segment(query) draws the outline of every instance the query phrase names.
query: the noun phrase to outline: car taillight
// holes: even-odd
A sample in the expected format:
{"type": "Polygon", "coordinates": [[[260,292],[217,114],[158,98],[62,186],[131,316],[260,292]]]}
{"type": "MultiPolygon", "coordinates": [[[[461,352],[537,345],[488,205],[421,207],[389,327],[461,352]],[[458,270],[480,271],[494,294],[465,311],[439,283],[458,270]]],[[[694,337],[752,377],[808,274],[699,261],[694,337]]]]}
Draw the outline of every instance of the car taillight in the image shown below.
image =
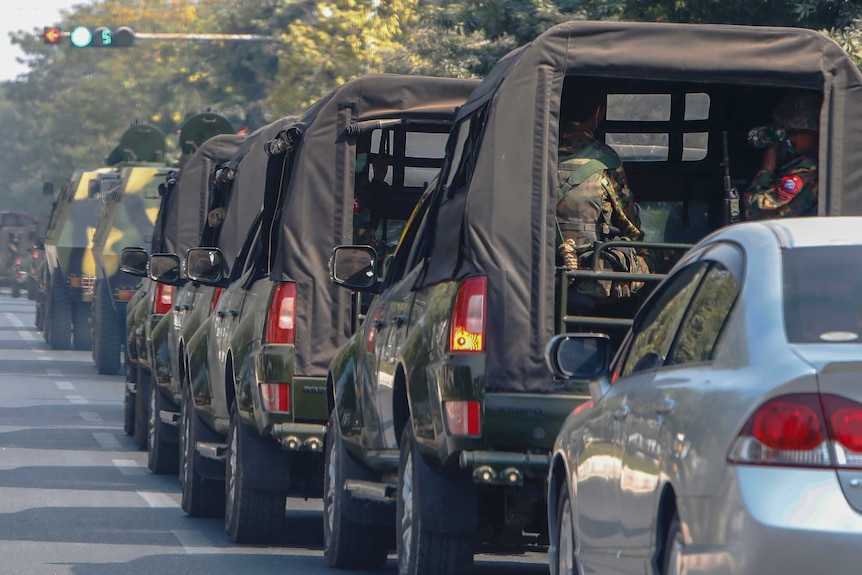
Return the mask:
{"type": "Polygon", "coordinates": [[[40,256],[38,251],[34,251],[32,255],[32,259],[37,260],[38,260],[40,256]]]}
{"type": "Polygon", "coordinates": [[[485,336],[485,288],[486,282],[484,277],[474,277],[464,280],[459,289],[456,299],[452,317],[450,332],[450,350],[454,352],[483,352],[485,336]]]}
{"type": "Polygon", "coordinates": [[[211,314],[213,313],[224,290],[225,289],[221,287],[216,287],[213,294],[209,312],[211,314]]]}
{"type": "Polygon", "coordinates": [[[154,298],[153,310],[154,314],[162,315],[166,314],[170,311],[173,301],[174,286],[158,283],[157,282],[154,298]]]}
{"type": "Polygon", "coordinates": [[[268,313],[265,342],[270,343],[295,344],[296,285],[297,284],[290,282],[279,283],[272,296],[268,313]]]}
{"type": "Polygon", "coordinates": [[[290,386],[286,383],[261,383],[260,386],[263,406],[266,411],[271,411],[290,412],[290,386]]]}
{"type": "Polygon", "coordinates": [[[448,430],[451,435],[477,437],[481,435],[481,405],[479,401],[471,400],[458,400],[454,401],[444,401],[444,409],[448,430]]]}
{"type": "Polygon", "coordinates": [[[771,399],[758,408],[746,423],[729,451],[728,460],[736,463],[762,465],[841,468],[862,467],[862,404],[835,395],[805,394],[791,394],[771,399]]]}

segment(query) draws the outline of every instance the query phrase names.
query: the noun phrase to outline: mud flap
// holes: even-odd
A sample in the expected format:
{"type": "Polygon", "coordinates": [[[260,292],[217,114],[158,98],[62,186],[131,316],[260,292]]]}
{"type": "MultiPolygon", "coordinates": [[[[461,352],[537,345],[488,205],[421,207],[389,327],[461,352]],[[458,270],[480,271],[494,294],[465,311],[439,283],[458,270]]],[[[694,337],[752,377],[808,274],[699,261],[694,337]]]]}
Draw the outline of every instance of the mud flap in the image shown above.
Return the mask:
{"type": "Polygon", "coordinates": [[[436,470],[429,466],[421,455],[414,451],[415,466],[417,473],[415,479],[417,492],[423,494],[419,501],[421,515],[424,526],[433,532],[454,535],[472,535],[476,533],[478,522],[478,487],[472,480],[470,475],[461,471],[436,470]]]}

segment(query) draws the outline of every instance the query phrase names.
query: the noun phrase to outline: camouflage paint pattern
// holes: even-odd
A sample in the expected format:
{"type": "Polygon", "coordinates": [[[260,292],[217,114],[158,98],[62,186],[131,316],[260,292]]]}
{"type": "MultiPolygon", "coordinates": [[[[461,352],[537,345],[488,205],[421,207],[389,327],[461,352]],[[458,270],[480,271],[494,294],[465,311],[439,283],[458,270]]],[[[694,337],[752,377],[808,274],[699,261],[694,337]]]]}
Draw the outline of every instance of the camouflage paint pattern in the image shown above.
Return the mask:
{"type": "Polygon", "coordinates": [[[747,219],[752,220],[800,216],[816,216],[818,206],[818,175],[816,154],[809,152],[805,152],[796,156],[775,171],[761,169],[756,175],[743,197],[747,219]]]}

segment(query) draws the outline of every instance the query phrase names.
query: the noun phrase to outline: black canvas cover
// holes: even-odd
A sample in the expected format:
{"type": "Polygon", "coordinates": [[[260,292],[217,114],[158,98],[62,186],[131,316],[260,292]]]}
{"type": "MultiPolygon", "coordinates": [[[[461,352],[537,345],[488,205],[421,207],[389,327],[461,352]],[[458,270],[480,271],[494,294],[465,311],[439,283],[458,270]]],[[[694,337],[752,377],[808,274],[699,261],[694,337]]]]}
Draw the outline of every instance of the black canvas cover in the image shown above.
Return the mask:
{"type": "Polygon", "coordinates": [[[345,343],[351,332],[350,309],[351,292],[333,285],[329,278],[328,261],[332,248],[337,245],[351,243],[354,185],[355,139],[345,134],[350,123],[376,119],[419,119],[451,121],[458,106],[462,104],[479,82],[472,80],[392,75],[367,75],[348,82],[317,103],[301,119],[301,139],[294,153],[293,166],[283,192],[283,206],[274,257],[271,278],[275,281],[297,281],[296,375],[325,376],[330,361],[339,347],[345,343]]]}
{"type": "Polygon", "coordinates": [[[209,138],[187,158],[176,178],[176,182],[166,189],[162,199],[158,217],[153,233],[152,248],[154,253],[174,253],[183,257],[188,249],[198,245],[205,226],[211,198],[212,184],[216,167],[231,158],[237,151],[245,140],[244,136],[229,134],[222,134],[209,138]]]}
{"type": "Polygon", "coordinates": [[[555,26],[528,44],[508,54],[494,68],[459,111],[458,120],[486,107],[488,115],[471,178],[440,207],[426,273],[419,287],[473,275],[487,275],[487,386],[518,391],[549,391],[552,383],[542,358],[545,345],[554,334],[554,274],[555,268],[554,211],[556,187],[558,116],[564,76],[572,75],[686,82],[708,82],[781,88],[804,88],[822,90],[824,98],[820,120],[820,215],[862,215],[862,90],[862,75],[846,53],[834,42],[818,32],[799,29],[736,26],[575,21],[555,26]]]}

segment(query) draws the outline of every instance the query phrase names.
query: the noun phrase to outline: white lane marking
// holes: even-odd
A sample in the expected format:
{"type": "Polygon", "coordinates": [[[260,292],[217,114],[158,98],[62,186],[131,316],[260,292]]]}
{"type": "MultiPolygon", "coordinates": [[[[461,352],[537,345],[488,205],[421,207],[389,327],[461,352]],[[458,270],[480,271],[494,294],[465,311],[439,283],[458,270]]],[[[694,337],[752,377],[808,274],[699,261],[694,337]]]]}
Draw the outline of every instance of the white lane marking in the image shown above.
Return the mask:
{"type": "Polygon", "coordinates": [[[146,501],[150,507],[159,508],[167,508],[178,507],[178,505],[167,493],[153,492],[145,492],[140,491],[135,492],[146,501]]]}
{"type": "Polygon", "coordinates": [[[61,377],[63,374],[59,371],[55,369],[47,369],[45,370],[47,375],[53,377],[61,377]]]}
{"type": "Polygon", "coordinates": [[[23,322],[12,313],[10,312],[6,312],[5,316],[14,327],[18,328],[18,333],[20,337],[24,340],[33,342],[37,341],[37,337],[26,328],[23,322]]]}
{"type": "Polygon", "coordinates": [[[56,381],[55,383],[58,389],[63,390],[75,390],[75,386],[69,381],[56,381]]]}
{"type": "Polygon", "coordinates": [[[182,530],[176,529],[171,532],[177,539],[187,554],[209,554],[219,552],[223,551],[216,548],[205,534],[194,530],[182,530]]]}
{"type": "Polygon", "coordinates": [[[95,432],[91,435],[103,449],[118,450],[122,448],[122,445],[112,433],[102,432],[95,432]]]}
{"type": "Polygon", "coordinates": [[[121,473],[126,476],[143,475],[147,474],[147,470],[139,465],[133,460],[114,459],[116,460],[112,460],[113,465],[118,468],[121,473]]]}
{"type": "Polygon", "coordinates": [[[83,411],[78,413],[83,420],[88,422],[95,423],[100,423],[104,421],[102,417],[96,412],[83,411]]]}
{"type": "Polygon", "coordinates": [[[78,405],[89,404],[89,402],[84,396],[78,395],[66,395],[66,399],[72,404],[78,405]]]}

